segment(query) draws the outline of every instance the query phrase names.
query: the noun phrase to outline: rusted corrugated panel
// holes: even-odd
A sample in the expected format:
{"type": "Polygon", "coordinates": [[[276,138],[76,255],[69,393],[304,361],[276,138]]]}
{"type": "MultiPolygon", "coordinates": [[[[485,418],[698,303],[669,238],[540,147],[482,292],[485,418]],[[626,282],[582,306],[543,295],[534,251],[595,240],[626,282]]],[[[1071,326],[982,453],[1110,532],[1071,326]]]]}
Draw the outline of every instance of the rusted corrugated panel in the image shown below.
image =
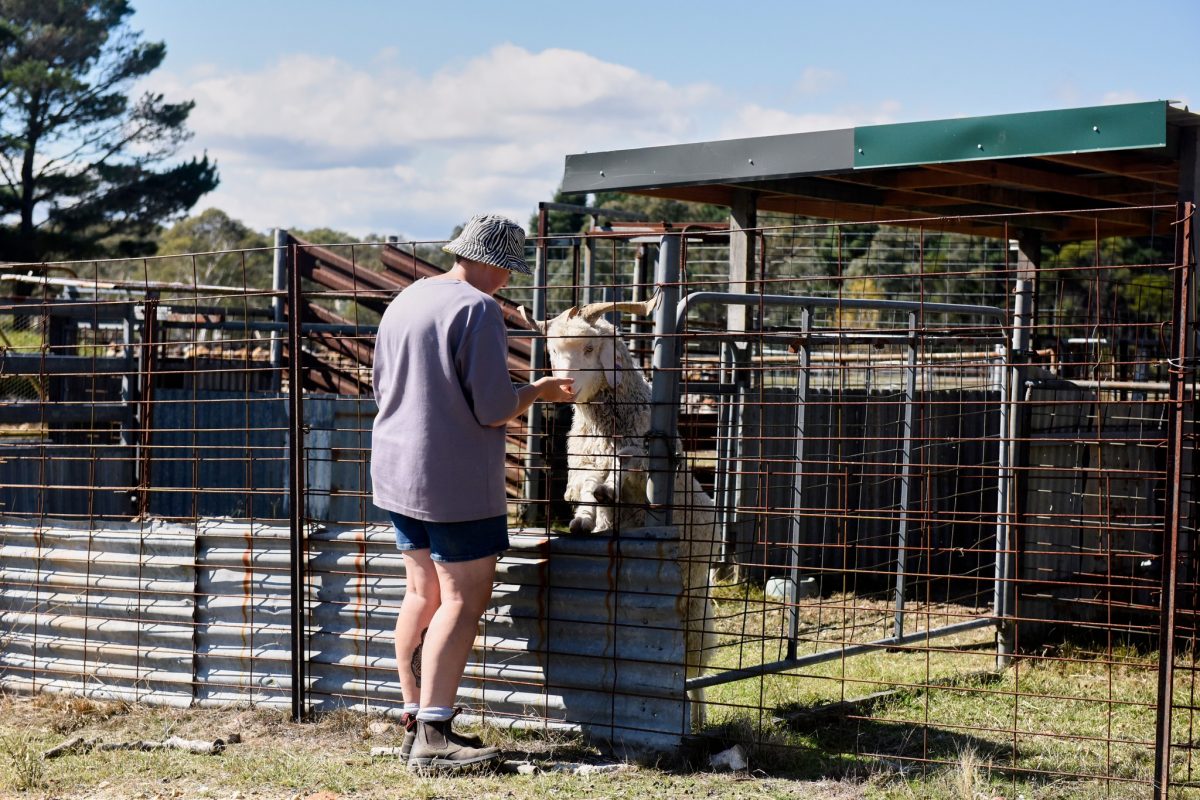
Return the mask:
{"type": "MultiPolygon", "coordinates": [[[[287,706],[290,698],[288,527],[213,518],[190,525],[117,523],[89,531],[84,524],[5,521],[0,525],[0,618],[11,635],[0,656],[0,686],[23,689],[65,691],[180,705],[244,703],[287,706]]],[[[683,606],[677,542],[649,529],[636,538],[558,537],[516,533],[497,569],[497,585],[461,688],[460,698],[494,725],[581,730],[631,753],[673,749],[687,730],[687,704],[684,692],[683,606]]],[[[401,705],[392,636],[405,585],[402,556],[396,551],[390,525],[312,526],[309,532],[307,585],[309,698],[316,711],[345,707],[396,713],[401,705]]]]}
{"type": "Polygon", "coordinates": [[[289,528],[285,525],[268,526],[249,521],[205,520],[197,524],[197,582],[198,594],[196,650],[196,701],[204,706],[237,703],[286,706],[290,704],[290,631],[289,528]]]}
{"type": "Polygon", "coordinates": [[[10,689],[77,693],[99,698],[135,700],[170,705],[188,705],[192,699],[195,536],[188,529],[159,522],[135,523],[105,523],[103,529],[89,529],[89,523],[59,520],[42,521],[7,517],[0,519],[0,630],[5,631],[0,654],[0,685],[10,689]]]}

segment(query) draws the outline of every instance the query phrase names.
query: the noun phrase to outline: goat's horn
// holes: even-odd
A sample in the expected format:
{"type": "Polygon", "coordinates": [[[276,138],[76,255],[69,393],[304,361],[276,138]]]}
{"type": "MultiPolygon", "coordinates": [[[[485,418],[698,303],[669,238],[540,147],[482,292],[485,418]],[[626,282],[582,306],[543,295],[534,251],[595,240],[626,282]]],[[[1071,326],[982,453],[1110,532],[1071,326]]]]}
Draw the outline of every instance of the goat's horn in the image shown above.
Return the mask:
{"type": "Polygon", "coordinates": [[[642,316],[646,316],[653,312],[660,300],[660,294],[657,293],[646,301],[638,302],[623,302],[611,301],[588,304],[579,311],[579,315],[589,323],[595,322],[601,315],[611,312],[624,312],[642,316]]]}

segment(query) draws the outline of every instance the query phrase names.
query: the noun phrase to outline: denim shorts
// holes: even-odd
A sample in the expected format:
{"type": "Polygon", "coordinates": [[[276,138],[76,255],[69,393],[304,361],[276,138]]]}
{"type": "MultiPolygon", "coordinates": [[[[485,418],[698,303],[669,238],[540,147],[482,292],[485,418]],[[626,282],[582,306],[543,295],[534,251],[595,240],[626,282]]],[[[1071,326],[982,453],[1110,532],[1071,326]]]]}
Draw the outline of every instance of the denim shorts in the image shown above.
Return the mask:
{"type": "Polygon", "coordinates": [[[503,515],[484,519],[450,523],[441,523],[419,520],[394,512],[388,511],[396,532],[396,546],[399,551],[430,549],[432,560],[439,562],[465,562],[500,554],[509,548],[507,517],[503,515]]]}

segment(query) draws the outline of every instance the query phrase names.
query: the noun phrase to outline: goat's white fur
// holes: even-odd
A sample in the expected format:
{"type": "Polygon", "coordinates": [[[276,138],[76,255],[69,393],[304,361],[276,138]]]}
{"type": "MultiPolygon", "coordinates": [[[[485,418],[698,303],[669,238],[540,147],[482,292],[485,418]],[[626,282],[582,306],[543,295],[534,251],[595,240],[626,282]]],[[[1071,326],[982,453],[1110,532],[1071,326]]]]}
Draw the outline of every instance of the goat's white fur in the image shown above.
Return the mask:
{"type": "MultiPolygon", "coordinates": [[[[530,323],[546,334],[554,377],[574,378],[575,411],[568,437],[568,479],[565,499],[577,505],[569,529],[575,533],[644,526],[647,489],[645,438],[650,428],[651,389],[616,329],[590,306],[581,311],[572,309],[549,321],[530,323]]],[[[712,603],[709,594],[711,567],[718,554],[715,504],[685,467],[674,475],[674,523],[679,527],[686,614],[685,639],[688,678],[698,674],[714,642],[712,603]]],[[[703,724],[703,689],[692,693],[692,722],[697,727],[703,724]]]]}

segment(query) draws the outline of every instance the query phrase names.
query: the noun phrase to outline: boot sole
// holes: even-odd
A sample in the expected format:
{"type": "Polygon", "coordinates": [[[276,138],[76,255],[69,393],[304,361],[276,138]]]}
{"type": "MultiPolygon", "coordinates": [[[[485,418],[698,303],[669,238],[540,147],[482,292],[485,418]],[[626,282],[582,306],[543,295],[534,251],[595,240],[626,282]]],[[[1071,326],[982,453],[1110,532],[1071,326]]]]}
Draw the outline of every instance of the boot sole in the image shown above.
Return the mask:
{"type": "Polygon", "coordinates": [[[453,772],[477,768],[500,761],[500,753],[494,753],[467,759],[445,759],[436,757],[409,759],[407,767],[410,772],[453,772]]]}

